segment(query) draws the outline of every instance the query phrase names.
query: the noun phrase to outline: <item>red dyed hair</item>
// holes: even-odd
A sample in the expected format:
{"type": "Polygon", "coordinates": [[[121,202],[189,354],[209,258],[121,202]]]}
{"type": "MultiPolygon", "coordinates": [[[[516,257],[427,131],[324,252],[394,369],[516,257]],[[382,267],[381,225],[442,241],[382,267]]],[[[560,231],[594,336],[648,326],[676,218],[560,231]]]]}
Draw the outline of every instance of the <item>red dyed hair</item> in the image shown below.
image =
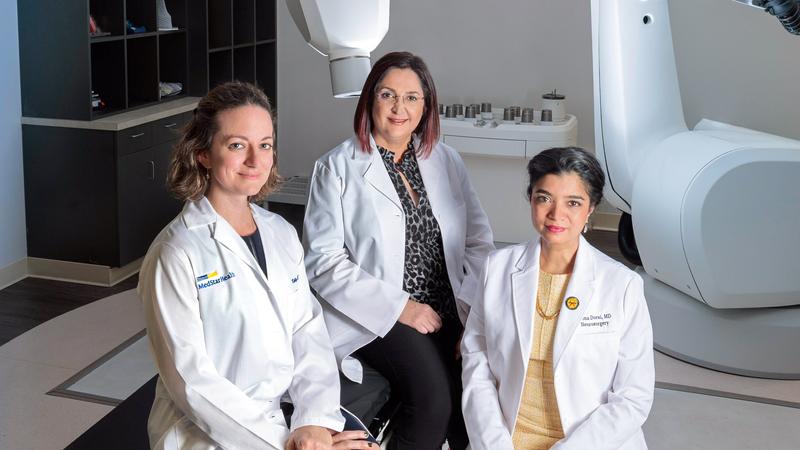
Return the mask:
{"type": "Polygon", "coordinates": [[[410,69],[416,73],[420,80],[422,86],[424,99],[424,110],[420,122],[414,131],[420,139],[420,145],[417,151],[418,155],[424,157],[428,156],[439,138],[440,126],[437,105],[438,100],[434,83],[426,65],[420,57],[408,52],[392,52],[385,55],[374,64],[364,84],[356,109],[354,119],[354,130],[363,152],[370,152],[371,115],[374,105],[377,87],[389,70],[394,68],[405,69],[410,69]]]}

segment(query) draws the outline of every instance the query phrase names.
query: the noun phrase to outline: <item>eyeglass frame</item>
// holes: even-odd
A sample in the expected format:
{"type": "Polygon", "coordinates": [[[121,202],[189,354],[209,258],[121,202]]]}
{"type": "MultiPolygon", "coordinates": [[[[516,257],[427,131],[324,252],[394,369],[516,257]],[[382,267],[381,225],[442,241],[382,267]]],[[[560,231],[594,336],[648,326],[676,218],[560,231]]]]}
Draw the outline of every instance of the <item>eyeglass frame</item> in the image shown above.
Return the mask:
{"type": "Polygon", "coordinates": [[[405,106],[411,106],[415,107],[419,105],[424,106],[425,95],[409,94],[398,95],[390,89],[382,86],[375,94],[376,100],[379,104],[392,105],[398,104],[398,101],[405,106]],[[417,100],[409,101],[407,96],[415,96],[417,100]],[[390,97],[383,97],[382,94],[388,94],[390,97]]]}

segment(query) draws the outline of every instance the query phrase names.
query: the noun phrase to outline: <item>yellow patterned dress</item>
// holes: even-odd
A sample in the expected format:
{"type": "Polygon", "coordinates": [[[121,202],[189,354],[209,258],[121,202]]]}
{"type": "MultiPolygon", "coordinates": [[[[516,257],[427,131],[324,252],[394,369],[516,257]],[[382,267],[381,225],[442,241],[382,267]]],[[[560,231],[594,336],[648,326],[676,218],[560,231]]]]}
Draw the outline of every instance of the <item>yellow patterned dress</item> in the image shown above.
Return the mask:
{"type": "Polygon", "coordinates": [[[559,413],[554,384],[553,359],[553,341],[561,304],[569,278],[569,274],[550,274],[540,270],[538,284],[531,350],[521,402],[513,437],[514,450],[531,450],[548,449],[564,436],[559,413]]]}

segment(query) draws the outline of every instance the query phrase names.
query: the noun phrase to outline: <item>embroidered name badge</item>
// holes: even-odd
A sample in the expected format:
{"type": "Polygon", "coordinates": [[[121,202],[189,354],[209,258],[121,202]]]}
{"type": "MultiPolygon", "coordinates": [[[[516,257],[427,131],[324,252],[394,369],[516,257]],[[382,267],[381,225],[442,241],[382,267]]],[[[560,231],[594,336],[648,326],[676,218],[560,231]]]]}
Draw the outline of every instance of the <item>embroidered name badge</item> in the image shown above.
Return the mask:
{"type": "Polygon", "coordinates": [[[585,316],[581,319],[580,326],[583,327],[593,327],[603,329],[609,326],[611,322],[612,317],[612,313],[605,313],[601,314],[596,315],[592,314],[585,316]]]}
{"type": "Polygon", "coordinates": [[[566,299],[565,303],[567,307],[569,310],[573,310],[577,309],[580,303],[579,299],[575,297],[570,297],[566,299]]]}
{"type": "Polygon", "coordinates": [[[198,281],[197,288],[202,289],[207,288],[214,285],[225,282],[236,276],[234,272],[229,272],[221,277],[217,271],[214,271],[207,274],[197,277],[195,281],[198,281]]]}

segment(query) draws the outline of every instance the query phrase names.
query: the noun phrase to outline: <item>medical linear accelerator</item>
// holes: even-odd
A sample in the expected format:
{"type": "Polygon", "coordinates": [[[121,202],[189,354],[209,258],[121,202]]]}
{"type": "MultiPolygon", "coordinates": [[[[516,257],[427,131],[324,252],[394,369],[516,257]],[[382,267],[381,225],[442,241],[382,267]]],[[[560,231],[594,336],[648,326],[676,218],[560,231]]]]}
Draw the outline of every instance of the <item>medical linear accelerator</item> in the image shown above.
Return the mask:
{"type": "MultiPolygon", "coordinates": [[[[704,119],[689,131],[684,119],[676,69],[667,0],[592,0],[592,24],[595,136],[596,152],[607,174],[606,199],[624,213],[620,228],[621,250],[628,255],[641,257],[638,271],[645,281],[645,292],[653,323],[655,347],[660,351],[698,365],[740,375],[800,380],[800,236],[797,226],[800,216],[800,141],[704,119]]],[[[794,0],[738,1],[768,9],[792,35],[800,33],[800,2],[794,0]]]]}
{"type": "MultiPolygon", "coordinates": [[[[652,318],[656,349],[694,364],[736,374],[800,380],[800,234],[796,229],[800,218],[800,183],[795,182],[800,172],[800,141],[704,119],[689,131],[684,120],[674,55],[667,0],[591,0],[595,135],[596,153],[607,174],[606,199],[624,213],[620,225],[620,246],[623,253],[638,264],[652,318]]],[[[290,13],[306,41],[321,54],[329,57],[333,95],[337,97],[357,96],[370,68],[369,56],[385,36],[389,25],[389,0],[286,0],[290,13]]],[[[800,0],[733,0],[769,11],[791,34],[800,34],[800,0]]]]}

